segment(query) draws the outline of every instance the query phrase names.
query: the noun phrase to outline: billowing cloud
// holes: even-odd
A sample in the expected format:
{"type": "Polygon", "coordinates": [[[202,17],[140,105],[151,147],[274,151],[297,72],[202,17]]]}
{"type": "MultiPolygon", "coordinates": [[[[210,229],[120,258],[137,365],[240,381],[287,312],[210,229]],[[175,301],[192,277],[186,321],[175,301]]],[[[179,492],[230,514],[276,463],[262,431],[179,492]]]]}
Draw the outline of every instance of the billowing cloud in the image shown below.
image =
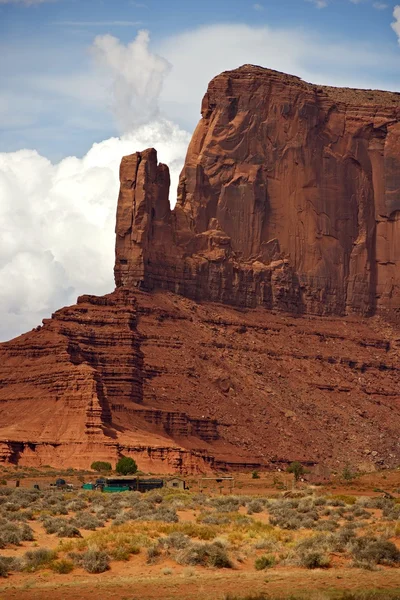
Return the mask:
{"type": "Polygon", "coordinates": [[[151,52],[148,47],[150,34],[146,31],[140,31],[135,40],[126,46],[120,43],[118,39],[110,35],[98,36],[94,39],[93,54],[98,64],[109,73],[112,82],[113,108],[114,114],[121,131],[129,131],[139,125],[150,121],[158,117],[159,109],[159,99],[164,79],[170,68],[170,64],[163,58],[151,52]]]}
{"type": "Polygon", "coordinates": [[[69,157],[55,165],[33,150],[23,150],[13,153],[0,153],[0,221],[2,233],[0,240],[0,312],[1,316],[0,339],[6,339],[33,327],[59,307],[75,302],[77,295],[85,292],[102,294],[113,290],[114,235],[119,163],[123,155],[152,146],[157,147],[159,159],[169,165],[171,170],[171,198],[174,202],[179,176],[190,136],[169,121],[159,120],[138,128],[135,132],[95,144],[83,158],[69,157]]]}
{"type": "Polygon", "coordinates": [[[391,25],[392,28],[395,32],[398,37],[399,45],[400,43],[400,5],[396,5],[393,12],[393,16],[395,20],[391,25]]]}

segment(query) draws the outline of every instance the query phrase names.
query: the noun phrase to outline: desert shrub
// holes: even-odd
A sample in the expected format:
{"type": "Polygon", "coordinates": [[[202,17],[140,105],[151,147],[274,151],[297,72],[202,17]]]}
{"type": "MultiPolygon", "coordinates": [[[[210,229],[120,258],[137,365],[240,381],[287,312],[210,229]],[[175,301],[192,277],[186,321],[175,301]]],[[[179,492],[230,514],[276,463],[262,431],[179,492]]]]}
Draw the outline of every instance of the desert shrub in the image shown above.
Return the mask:
{"type": "Polygon", "coordinates": [[[259,471],[253,471],[252,474],[252,478],[255,479],[259,479],[260,477],[259,473],[257,472],[259,471]]]}
{"type": "Polygon", "coordinates": [[[115,560],[120,561],[128,561],[130,556],[133,554],[140,554],[140,547],[136,545],[127,543],[120,543],[119,545],[113,548],[109,552],[110,556],[115,560]]]}
{"type": "Polygon", "coordinates": [[[194,566],[195,565],[209,566],[219,568],[232,568],[232,563],[224,547],[217,543],[191,543],[177,555],[177,561],[181,564],[194,566]]]}
{"type": "Polygon", "coordinates": [[[247,507],[248,511],[247,510],[248,514],[259,513],[260,513],[262,512],[264,508],[263,504],[260,501],[254,500],[250,502],[247,507]]]}
{"type": "Polygon", "coordinates": [[[91,469],[98,472],[109,472],[113,469],[111,463],[102,461],[96,461],[91,464],[91,469]]]}
{"type": "Polygon", "coordinates": [[[180,532],[174,532],[159,540],[159,543],[165,547],[165,548],[170,549],[181,550],[188,546],[190,542],[190,538],[186,535],[180,532]]]}
{"type": "Polygon", "coordinates": [[[389,520],[399,520],[400,518],[400,505],[391,502],[384,505],[382,511],[382,515],[389,520]]]}
{"type": "Polygon", "coordinates": [[[105,523],[92,514],[84,511],[76,513],[74,518],[70,521],[75,527],[87,530],[95,530],[99,527],[103,527],[105,523]]]}
{"type": "Polygon", "coordinates": [[[275,539],[271,538],[264,538],[259,540],[252,546],[256,549],[263,550],[265,550],[271,552],[277,551],[279,549],[280,545],[275,539]]]}
{"type": "Polygon", "coordinates": [[[345,507],[345,502],[339,497],[333,497],[329,499],[328,498],[329,505],[335,507],[345,507]]]}
{"type": "Polygon", "coordinates": [[[370,513],[365,510],[361,507],[354,507],[353,511],[352,509],[352,514],[354,517],[361,518],[370,518],[370,513]]]}
{"type": "Polygon", "coordinates": [[[332,520],[327,520],[323,521],[320,521],[316,526],[316,530],[321,531],[329,531],[331,532],[336,530],[339,526],[339,525],[336,521],[332,520]]]}
{"type": "Polygon", "coordinates": [[[94,549],[89,549],[82,554],[80,561],[81,566],[89,573],[100,573],[104,572],[109,569],[110,559],[107,553],[103,551],[94,549]]]}
{"type": "Polygon", "coordinates": [[[150,564],[154,563],[161,554],[161,550],[158,546],[152,545],[147,550],[147,563],[150,564]]]}
{"type": "Polygon", "coordinates": [[[24,523],[23,524],[19,526],[19,528],[21,536],[22,541],[34,541],[34,533],[32,529],[28,524],[24,523]]]}
{"type": "Polygon", "coordinates": [[[124,513],[121,513],[117,515],[117,517],[113,520],[112,524],[113,526],[117,526],[122,525],[130,521],[129,516],[124,513]]]}
{"type": "Polygon", "coordinates": [[[356,561],[377,564],[387,564],[392,565],[400,562],[400,553],[395,544],[385,539],[366,536],[362,536],[354,539],[350,544],[349,549],[353,557],[356,561]]]}
{"type": "Polygon", "coordinates": [[[45,548],[39,548],[39,549],[27,551],[24,556],[25,570],[29,572],[33,572],[39,569],[44,566],[47,566],[57,558],[56,552],[45,548]]]}
{"type": "Polygon", "coordinates": [[[65,559],[60,559],[62,560],[53,561],[50,565],[51,570],[59,574],[67,574],[73,571],[74,567],[74,563],[72,561],[65,559]]]}
{"type": "Polygon", "coordinates": [[[137,465],[135,461],[131,458],[129,457],[122,456],[117,463],[116,468],[116,472],[125,475],[133,474],[137,472],[137,465]]]}
{"type": "Polygon", "coordinates": [[[208,513],[199,517],[199,522],[210,525],[224,525],[229,523],[231,519],[227,516],[223,516],[218,514],[212,513],[208,513]]]}
{"type": "Polygon", "coordinates": [[[215,498],[210,501],[210,505],[217,509],[217,511],[222,512],[234,512],[238,510],[241,503],[240,499],[234,496],[227,496],[225,497],[221,497],[215,498]]]}
{"type": "Polygon", "coordinates": [[[47,534],[54,534],[58,532],[60,528],[64,526],[67,522],[66,520],[61,518],[45,517],[43,520],[43,526],[47,534]]]}
{"type": "Polygon", "coordinates": [[[21,571],[23,566],[21,559],[18,557],[12,557],[0,556],[0,577],[7,577],[10,572],[17,571],[21,571]]]}
{"type": "Polygon", "coordinates": [[[4,557],[0,557],[0,577],[7,577],[9,573],[9,570],[7,562],[2,558],[4,557]]]}
{"type": "Polygon", "coordinates": [[[81,538],[82,536],[78,528],[77,528],[70,523],[65,523],[58,528],[57,532],[57,536],[60,538],[81,538]]]}
{"type": "Polygon", "coordinates": [[[21,541],[30,541],[34,540],[33,530],[25,523],[18,525],[14,523],[4,520],[0,520],[0,547],[5,547],[8,545],[20,545],[21,541]]]}
{"type": "Polygon", "coordinates": [[[86,502],[82,499],[77,498],[67,503],[67,507],[68,511],[72,511],[75,512],[83,510],[87,507],[87,502],[86,502]]]}
{"type": "MultiPolygon", "coordinates": [[[[358,499],[354,496],[343,494],[336,494],[338,495],[331,496],[331,499],[335,501],[337,500],[344,503],[346,505],[352,505],[356,504],[357,500],[358,499]]],[[[332,502],[328,502],[333,505],[332,502]]],[[[334,505],[338,506],[338,503],[334,505]]]]}
{"type": "Polygon", "coordinates": [[[321,496],[315,498],[314,503],[315,506],[325,506],[327,502],[325,498],[321,496]]]}
{"type": "Polygon", "coordinates": [[[320,552],[311,550],[300,554],[299,559],[299,565],[306,568],[310,569],[321,568],[328,568],[330,564],[329,557],[325,555],[320,552]]]}
{"type": "Polygon", "coordinates": [[[255,566],[256,570],[263,570],[270,567],[274,566],[276,561],[274,556],[270,556],[264,555],[260,557],[258,557],[255,561],[255,566]]]}

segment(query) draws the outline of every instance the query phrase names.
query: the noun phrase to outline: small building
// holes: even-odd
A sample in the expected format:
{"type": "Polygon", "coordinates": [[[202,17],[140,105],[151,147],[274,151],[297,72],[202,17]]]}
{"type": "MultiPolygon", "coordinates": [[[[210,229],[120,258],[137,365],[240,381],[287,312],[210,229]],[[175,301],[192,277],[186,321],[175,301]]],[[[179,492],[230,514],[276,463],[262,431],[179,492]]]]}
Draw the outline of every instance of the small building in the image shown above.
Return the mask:
{"type": "Polygon", "coordinates": [[[175,489],[179,489],[183,490],[188,489],[185,480],[184,480],[178,477],[173,477],[166,480],[165,481],[165,487],[175,489]]]}

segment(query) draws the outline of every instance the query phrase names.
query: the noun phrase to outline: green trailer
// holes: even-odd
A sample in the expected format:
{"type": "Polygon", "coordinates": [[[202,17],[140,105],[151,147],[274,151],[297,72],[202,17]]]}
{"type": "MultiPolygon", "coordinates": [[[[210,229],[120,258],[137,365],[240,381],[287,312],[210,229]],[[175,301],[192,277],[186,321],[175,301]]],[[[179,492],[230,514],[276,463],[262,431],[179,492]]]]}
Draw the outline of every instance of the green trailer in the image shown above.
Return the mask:
{"type": "Polygon", "coordinates": [[[106,486],[103,488],[103,492],[106,493],[114,493],[121,492],[130,491],[130,490],[129,486],[124,486],[120,485],[122,486],[106,486]]]}

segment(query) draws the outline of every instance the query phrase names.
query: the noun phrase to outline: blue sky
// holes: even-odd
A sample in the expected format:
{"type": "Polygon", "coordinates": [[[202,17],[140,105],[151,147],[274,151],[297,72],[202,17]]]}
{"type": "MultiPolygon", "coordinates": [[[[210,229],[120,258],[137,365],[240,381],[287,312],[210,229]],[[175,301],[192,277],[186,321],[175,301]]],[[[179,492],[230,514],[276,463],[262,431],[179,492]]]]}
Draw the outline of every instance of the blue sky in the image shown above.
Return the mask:
{"type": "Polygon", "coordinates": [[[80,293],[104,294],[113,290],[114,227],[118,187],[118,167],[122,156],[151,146],[157,148],[159,159],[170,166],[171,180],[170,201],[175,203],[177,184],[191,134],[199,118],[201,101],[211,77],[249,62],[293,74],[313,83],[400,91],[400,7],[392,0],[182,0],[0,0],[0,342],[35,327],[59,307],[74,303],[80,293]]]}
{"type": "Polygon", "coordinates": [[[289,51],[293,58],[286,63],[297,74],[320,83],[339,85],[399,89],[400,51],[396,34],[391,25],[396,2],[392,0],[261,0],[256,3],[250,0],[151,0],[0,0],[0,151],[10,151],[29,146],[56,161],[67,154],[81,155],[95,142],[117,133],[118,128],[109,110],[109,98],[97,88],[107,88],[106,83],[93,82],[95,77],[92,54],[89,50],[96,35],[112,34],[123,44],[129,43],[141,28],[150,31],[151,48],[168,59],[172,66],[172,72],[166,83],[170,89],[178,78],[177,91],[186,83],[194,91],[191,96],[188,89],[173,98],[173,91],[167,90],[160,97],[160,107],[163,113],[191,131],[197,120],[201,98],[209,79],[219,71],[257,59],[263,66],[279,68],[284,54],[289,51]],[[276,50],[267,45],[265,54],[254,46],[233,28],[242,25],[257,30],[264,27],[277,38],[276,50]],[[193,46],[181,37],[195,31],[199,42],[193,46]],[[193,53],[193,73],[188,62],[183,60],[179,53],[193,53]],[[208,27],[214,27],[212,54],[209,50],[208,27]],[[301,46],[297,63],[294,58],[299,42],[301,46]],[[222,27],[218,45],[218,27],[222,27]],[[232,43],[235,47],[234,58],[231,51],[232,43]],[[304,50],[309,40],[309,51],[304,50]]]}

